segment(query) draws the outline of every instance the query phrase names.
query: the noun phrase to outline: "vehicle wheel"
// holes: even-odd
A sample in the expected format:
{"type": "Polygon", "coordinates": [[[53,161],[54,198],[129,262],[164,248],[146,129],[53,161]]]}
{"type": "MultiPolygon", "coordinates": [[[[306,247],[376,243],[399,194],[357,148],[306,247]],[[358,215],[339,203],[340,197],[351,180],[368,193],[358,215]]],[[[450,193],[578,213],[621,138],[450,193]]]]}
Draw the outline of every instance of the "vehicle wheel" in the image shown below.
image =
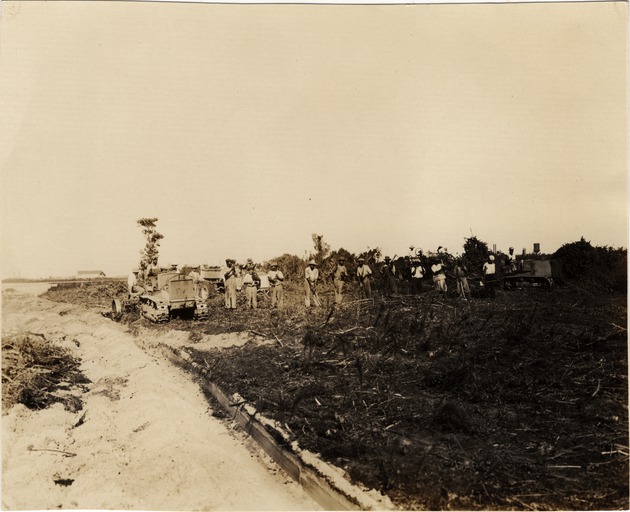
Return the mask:
{"type": "Polygon", "coordinates": [[[112,319],[117,320],[121,318],[123,313],[123,308],[122,303],[119,299],[115,299],[113,300],[112,301],[112,319]]]}

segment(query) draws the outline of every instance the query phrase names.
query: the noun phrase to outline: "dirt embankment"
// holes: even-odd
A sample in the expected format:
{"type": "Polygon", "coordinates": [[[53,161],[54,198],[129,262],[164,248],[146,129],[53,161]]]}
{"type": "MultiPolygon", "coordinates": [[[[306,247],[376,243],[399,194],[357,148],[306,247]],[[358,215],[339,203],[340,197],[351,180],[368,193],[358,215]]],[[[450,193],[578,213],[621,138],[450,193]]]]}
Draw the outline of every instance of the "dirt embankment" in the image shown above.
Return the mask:
{"type": "Polygon", "coordinates": [[[213,417],[213,411],[197,386],[188,376],[165,361],[151,356],[139,348],[125,326],[116,324],[94,312],[81,307],[55,303],[28,295],[8,292],[3,294],[3,339],[10,340],[25,336],[34,336],[69,351],[81,362],[80,370],[86,381],[84,390],[66,382],[65,396],[72,395],[82,402],[79,410],[66,407],[60,402],[41,410],[32,410],[19,403],[3,413],[2,430],[3,453],[2,504],[3,509],[65,509],[242,510],[310,510],[319,508],[297,485],[289,481],[239,433],[229,431],[221,420],[213,417]]]}

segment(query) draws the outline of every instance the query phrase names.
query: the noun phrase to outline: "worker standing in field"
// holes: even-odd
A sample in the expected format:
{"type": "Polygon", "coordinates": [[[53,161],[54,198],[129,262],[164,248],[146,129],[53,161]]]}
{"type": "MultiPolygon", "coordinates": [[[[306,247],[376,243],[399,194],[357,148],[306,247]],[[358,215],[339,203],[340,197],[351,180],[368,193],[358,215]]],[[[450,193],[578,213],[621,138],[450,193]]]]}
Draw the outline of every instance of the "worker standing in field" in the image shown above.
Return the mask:
{"type": "Polygon", "coordinates": [[[444,298],[447,299],[447,289],[448,291],[446,280],[445,266],[441,260],[436,259],[434,263],[431,268],[432,273],[436,291],[442,292],[444,298]]]}
{"type": "Polygon", "coordinates": [[[484,264],[482,269],[483,275],[483,282],[486,296],[493,298],[496,296],[496,276],[495,255],[489,255],[488,260],[484,264]]]}
{"type": "Polygon", "coordinates": [[[242,281],[242,285],[245,289],[247,307],[256,310],[257,308],[257,291],[260,284],[260,279],[255,270],[253,263],[246,266],[242,281]]]}
{"type": "Polygon", "coordinates": [[[415,258],[412,260],[411,275],[412,289],[414,294],[418,294],[422,293],[422,281],[424,277],[425,270],[419,258],[415,258]]]}
{"type": "Polygon", "coordinates": [[[508,253],[509,271],[511,273],[516,272],[517,268],[516,261],[516,255],[514,251],[514,247],[509,247],[508,253]]]}
{"type": "Polygon", "coordinates": [[[461,258],[457,258],[454,270],[454,274],[456,278],[457,282],[457,288],[458,296],[466,300],[471,300],[471,295],[470,288],[468,282],[468,270],[461,258]]]}
{"type": "Polygon", "coordinates": [[[232,259],[226,259],[226,266],[223,271],[225,294],[225,309],[236,309],[236,297],[237,299],[236,290],[237,270],[235,265],[236,261],[232,259]]]}
{"type": "Polygon", "coordinates": [[[389,297],[393,295],[396,295],[398,291],[397,287],[396,276],[396,267],[394,263],[389,256],[385,256],[383,264],[381,270],[383,278],[383,294],[385,297],[389,297]]]}
{"type": "Polygon", "coordinates": [[[359,265],[356,274],[358,279],[365,298],[371,298],[371,279],[372,271],[370,267],[365,263],[365,259],[361,256],[358,260],[359,265]]]}
{"type": "Polygon", "coordinates": [[[311,305],[311,298],[312,296],[314,306],[321,306],[321,303],[317,294],[316,287],[317,282],[319,277],[319,271],[316,263],[314,260],[310,260],[305,270],[305,306],[310,309],[311,305]]]}
{"type": "Polygon", "coordinates": [[[283,286],[284,276],[282,272],[278,267],[278,263],[271,263],[271,271],[267,274],[270,286],[271,286],[271,308],[283,309],[283,286]]]}
{"type": "Polygon", "coordinates": [[[335,294],[335,304],[341,304],[342,300],[342,294],[344,283],[347,279],[348,275],[347,270],[345,266],[345,260],[343,257],[339,258],[334,272],[333,279],[334,288],[335,294]]]}

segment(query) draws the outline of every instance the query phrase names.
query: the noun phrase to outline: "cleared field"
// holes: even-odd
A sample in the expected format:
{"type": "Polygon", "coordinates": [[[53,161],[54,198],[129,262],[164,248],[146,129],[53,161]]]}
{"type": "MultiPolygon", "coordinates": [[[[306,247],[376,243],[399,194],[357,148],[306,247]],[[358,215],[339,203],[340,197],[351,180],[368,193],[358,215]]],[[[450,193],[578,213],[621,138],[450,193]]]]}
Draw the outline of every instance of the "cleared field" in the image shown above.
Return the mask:
{"type": "MultiPolygon", "coordinates": [[[[159,326],[137,318],[127,317],[130,329],[142,327],[161,335],[171,330],[189,331],[185,348],[197,362],[207,368],[209,377],[231,393],[238,393],[261,412],[283,424],[299,444],[345,470],[356,481],[386,493],[398,506],[408,509],[550,509],[596,510],[628,508],[628,425],[626,296],[568,284],[547,290],[537,289],[502,292],[493,300],[475,299],[469,304],[454,298],[442,299],[433,293],[364,302],[351,286],[341,306],[333,307],[332,288],[322,287],[323,308],[305,310],[300,283],[288,283],[284,311],[269,310],[267,298],[262,297],[259,310],[224,311],[221,295],[209,298],[210,320],[197,323],[179,319],[159,326]],[[268,339],[268,343],[249,343],[233,348],[209,348],[202,343],[206,334],[245,332],[268,339]]],[[[78,292],[94,298],[91,290],[78,292]]],[[[70,300],[66,289],[60,298],[70,300]]]]}

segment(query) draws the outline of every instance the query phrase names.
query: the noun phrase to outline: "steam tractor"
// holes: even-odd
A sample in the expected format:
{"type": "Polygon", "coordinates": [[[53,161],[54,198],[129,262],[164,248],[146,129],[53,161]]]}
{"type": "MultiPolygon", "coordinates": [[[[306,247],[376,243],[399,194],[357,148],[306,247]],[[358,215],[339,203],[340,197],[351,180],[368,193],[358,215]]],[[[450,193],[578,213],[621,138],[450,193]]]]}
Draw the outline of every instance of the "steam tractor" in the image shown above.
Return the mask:
{"type": "Polygon", "coordinates": [[[124,311],[139,307],[141,315],[154,322],[168,322],[173,314],[187,314],[198,320],[204,320],[210,317],[206,302],[198,295],[196,285],[191,277],[176,271],[167,271],[154,274],[150,274],[145,282],[145,292],[137,296],[130,296],[124,300],[116,299],[112,300],[112,318],[119,318],[124,311]]]}

